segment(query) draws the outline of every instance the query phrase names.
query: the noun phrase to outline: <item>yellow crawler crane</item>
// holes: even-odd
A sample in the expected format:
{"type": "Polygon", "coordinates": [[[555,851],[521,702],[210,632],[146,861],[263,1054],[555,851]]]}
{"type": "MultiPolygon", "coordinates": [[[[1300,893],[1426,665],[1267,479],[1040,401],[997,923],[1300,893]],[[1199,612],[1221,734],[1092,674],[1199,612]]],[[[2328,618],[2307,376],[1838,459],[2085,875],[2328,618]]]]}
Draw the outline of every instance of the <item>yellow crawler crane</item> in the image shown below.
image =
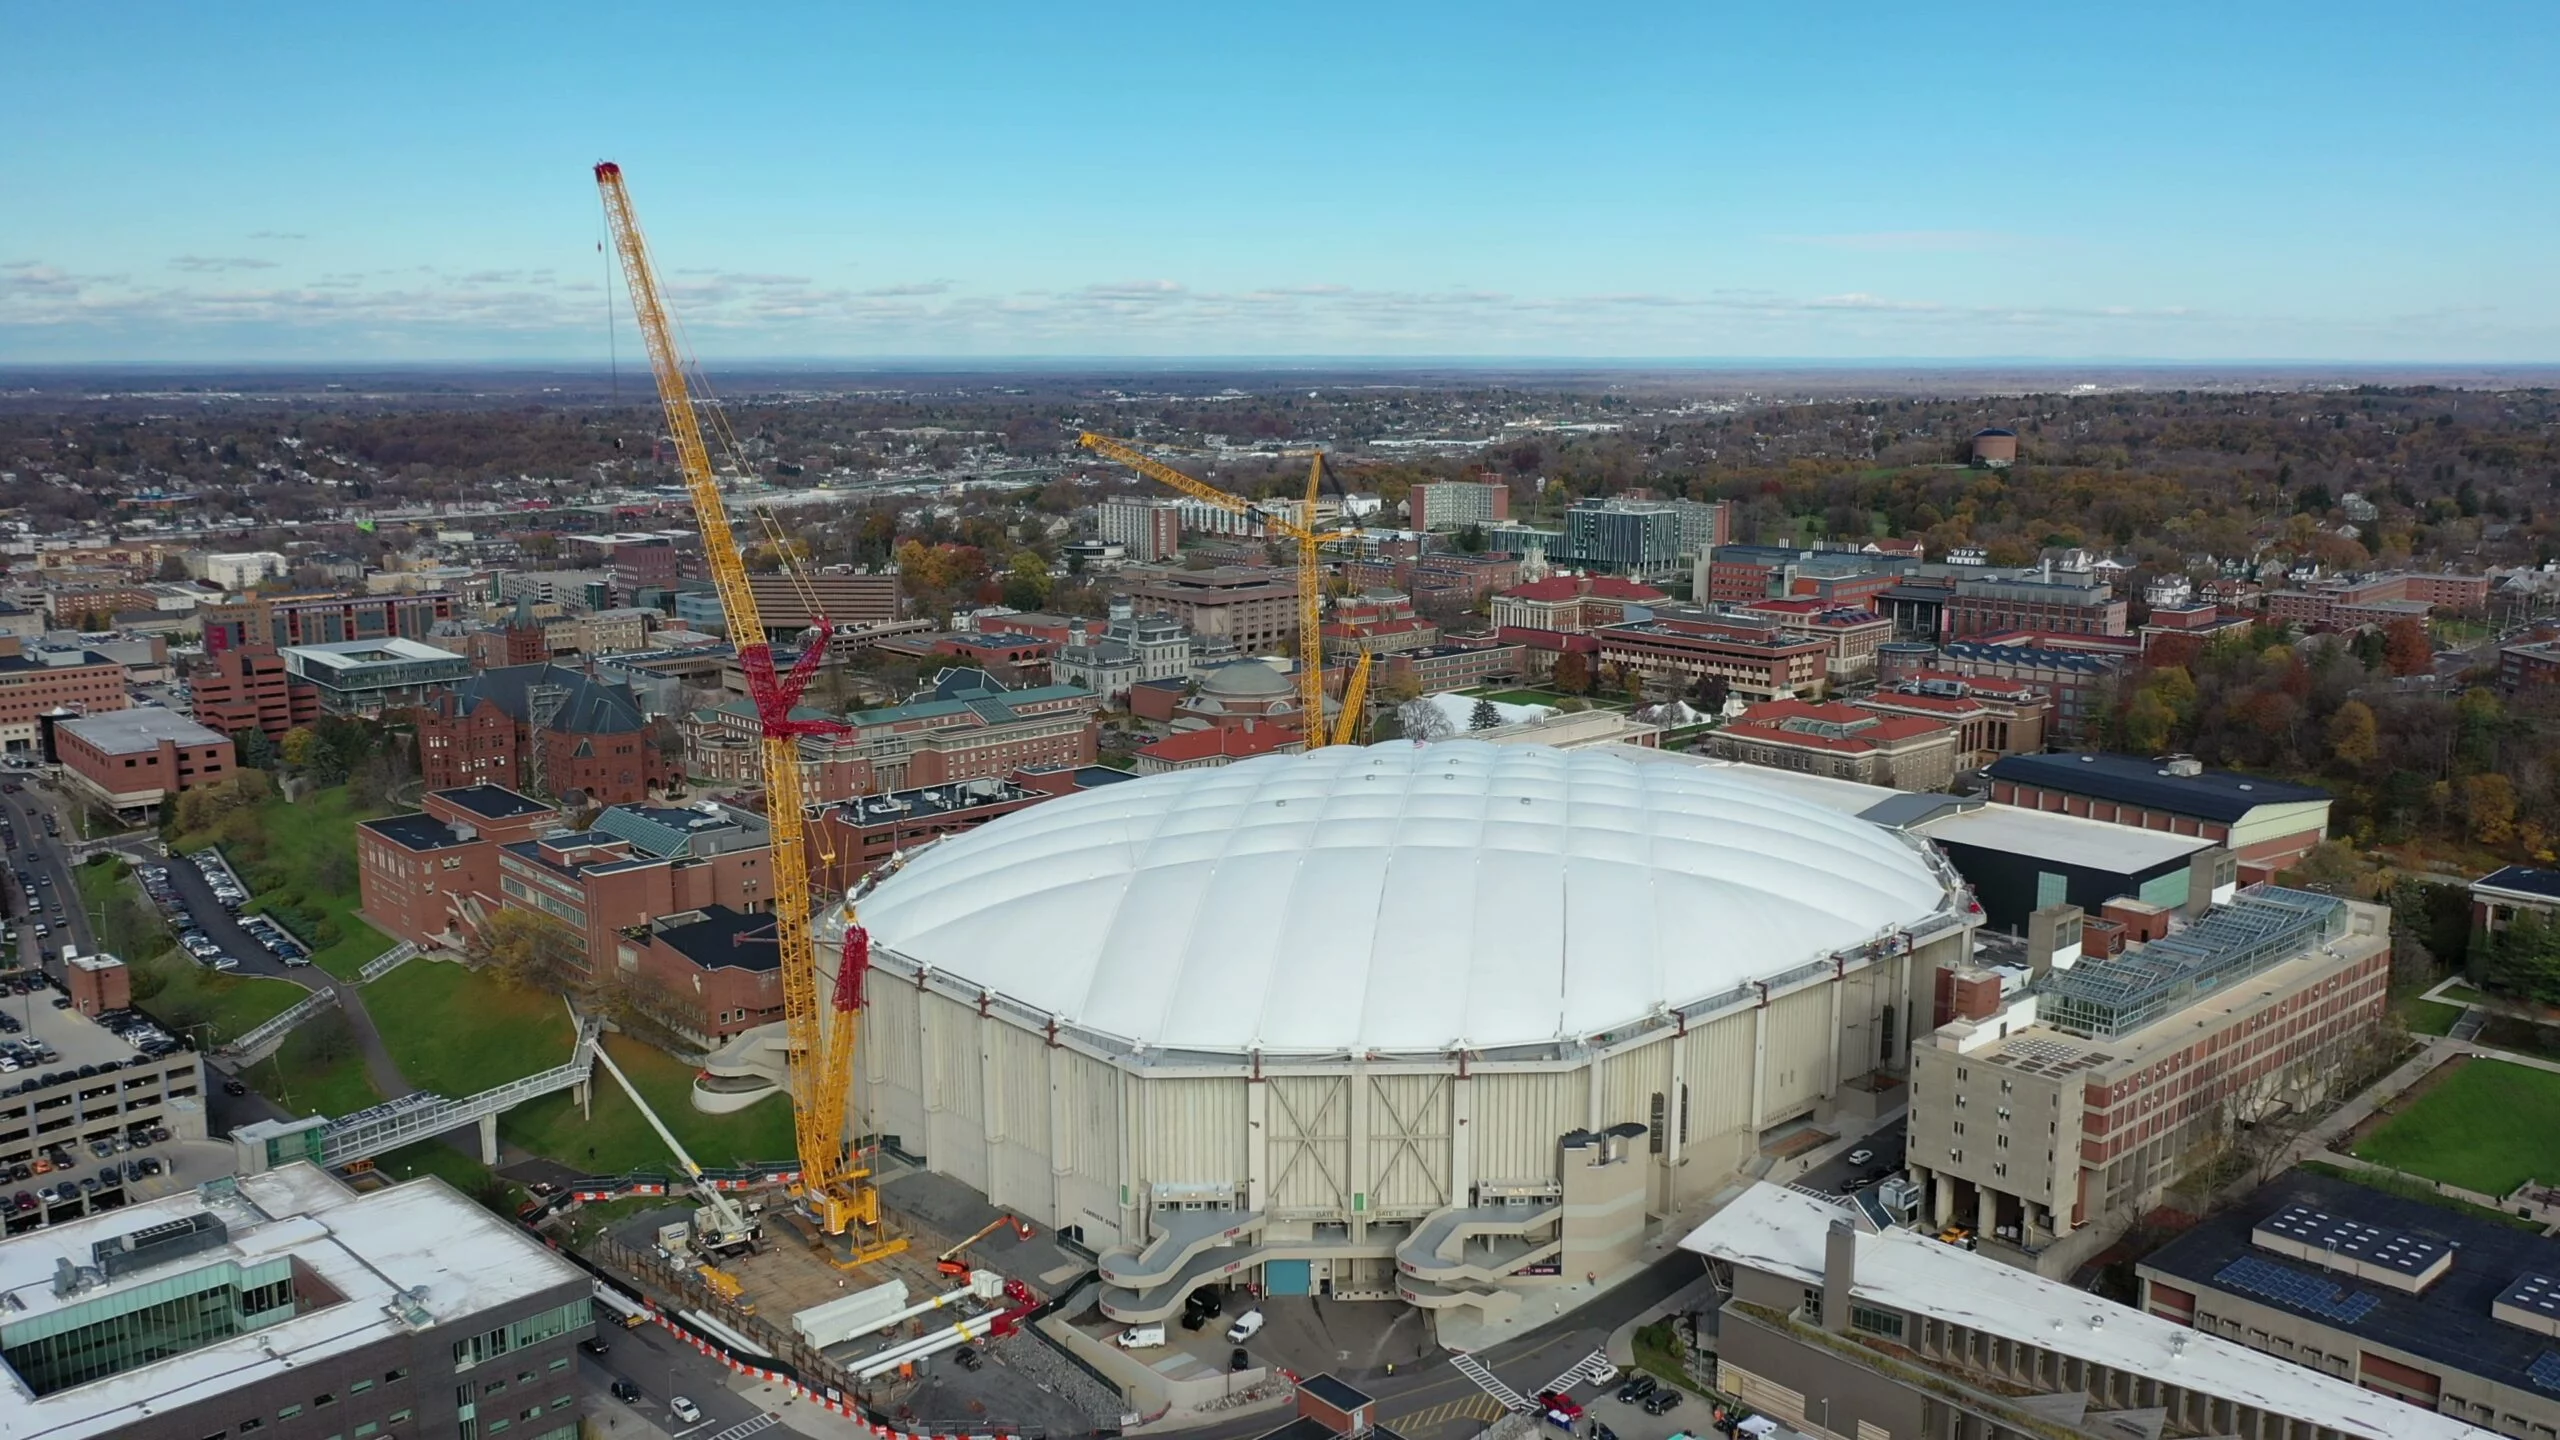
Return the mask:
{"type": "Polygon", "coordinates": [[[1311,462],[1306,497],[1295,520],[1207,484],[1108,436],[1081,431],[1079,444],[1202,502],[1259,520],[1270,530],[1296,543],[1299,626],[1298,690],[1306,747],[1312,749],[1334,742],[1326,731],[1321,643],[1322,592],[1318,567],[1319,551],[1322,544],[1358,535],[1351,529],[1318,533],[1313,528],[1318,491],[1323,472],[1323,457],[1318,453],[1311,462]]]}
{"type": "Polygon", "coordinates": [[[812,900],[799,743],[802,737],[846,732],[839,721],[794,719],[790,713],[823,661],[832,630],[822,614],[791,673],[777,675],[757,601],[735,536],[655,269],[618,165],[606,161],[593,168],[630,299],[645,341],[669,432],[673,436],[710,570],[759,720],[773,887],[773,916],[789,1038],[789,1076],[801,1177],[798,1195],[824,1234],[847,1237],[846,1261],[860,1264],[905,1249],[906,1240],[888,1235],[869,1171],[848,1153],[844,1135],[869,943],[848,907],[846,939],[830,1011],[820,1008],[811,925],[812,900]]]}

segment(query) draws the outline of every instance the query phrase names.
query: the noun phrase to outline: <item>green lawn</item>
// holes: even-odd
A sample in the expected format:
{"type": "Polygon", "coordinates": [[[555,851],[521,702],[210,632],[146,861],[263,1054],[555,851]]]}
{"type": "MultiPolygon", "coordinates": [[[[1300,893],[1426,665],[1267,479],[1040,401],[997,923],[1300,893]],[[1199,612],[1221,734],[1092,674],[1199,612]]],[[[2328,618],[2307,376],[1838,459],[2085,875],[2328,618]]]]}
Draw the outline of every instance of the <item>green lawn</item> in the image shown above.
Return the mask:
{"type": "Polygon", "coordinates": [[[2422,999],[2415,990],[2392,997],[2391,1009],[2412,1036],[2441,1036],[2447,1034],[2464,1012],[2465,1007],[2422,999]]]}
{"type": "MultiPolygon", "coordinates": [[[[320,1115],[345,1116],[377,1104],[383,1098],[371,1082],[360,1054],[351,1054],[317,1066],[298,1062],[290,1038],[273,1055],[240,1073],[240,1078],[296,1116],[320,1115]]],[[[316,1018],[307,1024],[322,1023],[316,1018]]]]}
{"type": "Polygon", "coordinates": [[[492,1205],[489,1191],[496,1178],[488,1167],[481,1165],[476,1158],[437,1139],[413,1145],[378,1158],[375,1168],[400,1181],[431,1174],[442,1178],[462,1194],[512,1219],[514,1208],[524,1197],[522,1191],[506,1185],[501,1203],[492,1205]]]}
{"type": "MultiPolygon", "coordinates": [[[[736,1114],[712,1117],[692,1108],[689,1098],[694,1070],[687,1064],[632,1037],[608,1034],[603,1042],[611,1056],[700,1165],[711,1167],[791,1158],[796,1146],[788,1098],[775,1094],[736,1114]]],[[[501,1119],[501,1135],[508,1141],[592,1173],[609,1174],[638,1169],[676,1170],[676,1162],[613,1077],[598,1065],[593,1086],[593,1120],[583,1119],[569,1093],[547,1096],[519,1107],[501,1119]]],[[[415,961],[395,975],[420,966],[415,961]]]]}
{"type": "Polygon", "coordinates": [[[174,1031],[199,1033],[199,1038],[215,1045],[234,1038],[304,999],[306,990],[278,979],[227,975],[201,967],[177,950],[155,910],[128,877],[125,861],[75,866],[75,878],[82,906],[106,915],[104,946],[126,960],[134,975],[137,1006],[174,1031]]]}
{"type": "Polygon", "coordinates": [[[2361,1158],[2493,1196],[2504,1196],[2528,1179],[2560,1179],[2560,1150],[2550,1138],[2560,1131],[2560,1073],[2494,1061],[2474,1059],[2369,1136],[2354,1152],[2361,1158]]]}
{"type": "Polygon", "coordinates": [[[567,1009],[558,996],[506,986],[495,978],[452,963],[416,959],[363,988],[364,1003],[396,1065],[413,1085],[457,1099],[568,1061],[576,1033],[567,1009]]]}
{"type": "MultiPolygon", "coordinates": [[[[357,808],[344,785],[312,791],[297,803],[273,796],[258,807],[254,824],[232,830],[224,853],[253,891],[247,912],[271,914],[313,948],[313,962],[339,978],[352,978],[360,967],[394,943],[354,915],[361,901],[354,830],[359,821],[387,812],[357,808]]],[[[215,842],[214,834],[179,834],[171,848],[189,854],[215,842]]]]}

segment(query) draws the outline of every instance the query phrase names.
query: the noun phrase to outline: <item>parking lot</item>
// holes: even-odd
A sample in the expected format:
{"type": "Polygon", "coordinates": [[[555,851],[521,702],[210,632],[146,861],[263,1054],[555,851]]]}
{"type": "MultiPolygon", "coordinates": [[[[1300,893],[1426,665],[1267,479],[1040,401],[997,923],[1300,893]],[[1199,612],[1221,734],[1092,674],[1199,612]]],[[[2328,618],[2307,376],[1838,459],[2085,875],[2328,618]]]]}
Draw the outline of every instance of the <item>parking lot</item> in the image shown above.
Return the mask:
{"type": "Polygon", "coordinates": [[[284,977],[309,964],[307,948],[268,917],[237,913],[251,896],[214,851],[205,851],[193,857],[173,857],[168,863],[142,866],[136,873],[145,891],[170,922],[182,947],[202,966],[238,973],[284,977]]]}

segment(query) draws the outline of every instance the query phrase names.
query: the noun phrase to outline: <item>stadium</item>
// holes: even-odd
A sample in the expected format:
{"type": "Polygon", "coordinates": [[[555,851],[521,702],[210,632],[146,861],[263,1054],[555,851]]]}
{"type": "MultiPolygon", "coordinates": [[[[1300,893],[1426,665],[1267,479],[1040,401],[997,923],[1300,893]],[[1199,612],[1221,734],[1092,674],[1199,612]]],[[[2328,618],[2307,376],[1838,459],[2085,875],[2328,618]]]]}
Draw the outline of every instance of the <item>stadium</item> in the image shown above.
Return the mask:
{"type": "MultiPolygon", "coordinates": [[[[856,1105],[865,1125],[1019,1214],[1061,1228],[1101,1253],[1104,1312],[1133,1324],[1178,1313],[1187,1292],[1211,1280],[1508,1317],[1536,1287],[1624,1271],[1661,1220],[1728,1185],[1757,1160],[1896,1107],[1914,1012],[1913,980],[1961,950],[1975,921],[1961,882],[1927,844],[1799,801],[1739,773],[1641,764],[1603,752],[1461,742],[1337,748],[1162,775],[1072,795],[918,851],[853,897],[874,954],[856,1105]]],[[[819,927],[828,954],[844,935],[841,908],[819,927]]]]}

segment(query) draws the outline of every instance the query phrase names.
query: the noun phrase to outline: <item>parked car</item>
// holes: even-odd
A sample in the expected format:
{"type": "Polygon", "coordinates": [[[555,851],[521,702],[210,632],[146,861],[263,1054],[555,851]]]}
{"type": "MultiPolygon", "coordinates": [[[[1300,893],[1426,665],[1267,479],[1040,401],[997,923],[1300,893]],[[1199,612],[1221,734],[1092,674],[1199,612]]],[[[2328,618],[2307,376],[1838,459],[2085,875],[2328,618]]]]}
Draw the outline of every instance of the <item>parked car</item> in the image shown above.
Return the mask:
{"type": "Polygon", "coordinates": [[[628,1404],[635,1404],[641,1400],[643,1394],[634,1383],[626,1379],[616,1378],[611,1382],[610,1391],[614,1398],[628,1404]]]}
{"type": "Polygon", "coordinates": [[[1263,1327],[1265,1316],[1257,1309],[1245,1312],[1233,1322],[1226,1333],[1229,1344],[1240,1345],[1249,1340],[1263,1327]]]}
{"type": "Polygon", "coordinates": [[[690,1424],[700,1423],[703,1417],[703,1412],[691,1399],[682,1395],[671,1396],[669,1403],[669,1410],[674,1417],[683,1423],[690,1424]]]}
{"type": "Polygon", "coordinates": [[[604,1340],[592,1337],[579,1342],[578,1349],[591,1356],[602,1357],[610,1353],[610,1345],[604,1340]]]}
{"type": "Polygon", "coordinates": [[[1618,1390],[1615,1397],[1619,1402],[1631,1404],[1640,1402],[1647,1398],[1659,1388],[1659,1381],[1649,1374],[1637,1374],[1626,1381],[1618,1390]]]}
{"type": "Polygon", "coordinates": [[[1642,1409],[1647,1415],[1659,1416],[1679,1406],[1684,1398],[1684,1392],[1675,1387],[1662,1387],[1643,1402],[1642,1409]]]}

